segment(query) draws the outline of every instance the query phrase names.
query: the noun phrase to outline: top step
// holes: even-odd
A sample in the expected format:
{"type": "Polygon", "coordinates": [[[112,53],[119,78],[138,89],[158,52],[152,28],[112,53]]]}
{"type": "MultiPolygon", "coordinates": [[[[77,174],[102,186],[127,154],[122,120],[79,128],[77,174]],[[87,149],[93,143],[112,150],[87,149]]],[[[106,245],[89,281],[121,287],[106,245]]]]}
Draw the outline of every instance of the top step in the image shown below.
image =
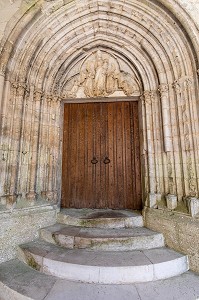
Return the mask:
{"type": "Polygon", "coordinates": [[[57,221],[62,224],[70,225],[75,226],[99,228],[124,228],[143,227],[143,220],[142,216],[139,212],[135,212],[127,210],[122,210],[100,209],[62,209],[60,213],[59,213],[57,217],[57,221]]]}

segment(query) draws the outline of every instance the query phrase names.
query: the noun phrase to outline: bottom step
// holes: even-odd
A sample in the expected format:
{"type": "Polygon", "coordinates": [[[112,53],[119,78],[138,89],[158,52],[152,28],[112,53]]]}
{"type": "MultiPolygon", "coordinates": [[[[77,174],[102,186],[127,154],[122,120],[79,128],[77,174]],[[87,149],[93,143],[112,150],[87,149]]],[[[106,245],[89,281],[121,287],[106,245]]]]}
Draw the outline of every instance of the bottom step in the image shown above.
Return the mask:
{"type": "Polygon", "coordinates": [[[188,264],[187,257],[174,251],[164,247],[155,249],[138,251],[119,251],[115,252],[109,251],[107,252],[91,251],[75,249],[65,249],[40,240],[21,245],[19,250],[20,258],[29,265],[47,274],[53,275],[70,280],[90,283],[111,284],[125,284],[137,282],[145,282],[163,279],[179,275],[187,271],[188,269],[188,264]]]}
{"type": "Polygon", "coordinates": [[[151,300],[195,300],[199,299],[199,276],[191,272],[187,272],[179,276],[154,282],[144,283],[139,283],[128,285],[110,285],[90,284],[73,282],[40,273],[34,270],[17,260],[13,260],[6,263],[0,264],[0,299],[3,300],[78,300],[88,300],[92,299],[99,300],[151,300]]]}

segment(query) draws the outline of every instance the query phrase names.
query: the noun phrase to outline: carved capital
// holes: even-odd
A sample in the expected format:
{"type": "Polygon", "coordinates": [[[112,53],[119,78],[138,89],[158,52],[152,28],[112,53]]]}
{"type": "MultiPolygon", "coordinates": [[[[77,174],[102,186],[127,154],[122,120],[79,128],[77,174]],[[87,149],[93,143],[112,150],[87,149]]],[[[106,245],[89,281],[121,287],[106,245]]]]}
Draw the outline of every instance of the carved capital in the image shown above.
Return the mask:
{"type": "Polygon", "coordinates": [[[19,83],[18,86],[17,90],[18,96],[22,97],[23,96],[24,96],[25,91],[26,93],[27,88],[26,84],[22,83],[19,83]]]}
{"type": "Polygon", "coordinates": [[[33,96],[34,94],[33,98],[34,96],[34,101],[41,101],[43,96],[43,91],[41,90],[35,90],[33,96]]]}
{"type": "Polygon", "coordinates": [[[169,85],[167,84],[161,84],[158,89],[159,93],[160,93],[161,97],[163,97],[167,95],[169,91],[169,85]]]}
{"type": "Polygon", "coordinates": [[[22,97],[23,97],[27,89],[26,83],[18,82],[14,82],[16,83],[12,83],[12,87],[15,89],[16,89],[17,96],[22,97]]]}
{"type": "Polygon", "coordinates": [[[58,95],[56,95],[52,97],[52,101],[56,103],[58,103],[62,100],[61,99],[58,95]]]}
{"type": "Polygon", "coordinates": [[[6,70],[6,64],[4,62],[0,62],[0,74],[4,76],[5,76],[6,70]]]}
{"type": "Polygon", "coordinates": [[[151,91],[145,91],[143,94],[144,98],[143,99],[146,104],[151,104],[151,91]]]}
{"type": "Polygon", "coordinates": [[[53,96],[49,94],[49,95],[46,96],[46,99],[47,103],[51,103],[53,100],[53,96]]]}
{"type": "Polygon", "coordinates": [[[192,77],[186,76],[179,78],[178,80],[174,81],[173,86],[173,87],[175,90],[176,94],[180,94],[184,91],[188,89],[191,90],[193,86],[194,81],[192,77]]]}
{"type": "Polygon", "coordinates": [[[6,69],[6,64],[2,62],[0,64],[0,71],[5,77],[6,69]]]}
{"type": "Polygon", "coordinates": [[[181,94],[182,92],[183,86],[182,88],[182,84],[179,80],[175,80],[177,81],[174,81],[173,86],[174,89],[176,94],[181,94]]]}
{"type": "Polygon", "coordinates": [[[187,77],[185,81],[187,88],[191,90],[193,86],[193,78],[189,77],[187,77]]]}
{"type": "Polygon", "coordinates": [[[142,96],[142,100],[143,100],[145,104],[149,104],[150,105],[154,102],[155,98],[155,91],[145,91],[142,96]]]}

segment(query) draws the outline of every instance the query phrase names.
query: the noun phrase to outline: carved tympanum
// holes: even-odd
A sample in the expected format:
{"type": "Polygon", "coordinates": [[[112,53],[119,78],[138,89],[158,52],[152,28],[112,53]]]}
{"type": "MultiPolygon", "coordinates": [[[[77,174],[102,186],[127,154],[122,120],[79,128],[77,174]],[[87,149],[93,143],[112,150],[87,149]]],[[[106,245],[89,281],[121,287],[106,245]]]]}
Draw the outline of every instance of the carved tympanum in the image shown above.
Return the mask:
{"type": "Polygon", "coordinates": [[[135,93],[139,93],[139,84],[134,74],[121,70],[119,63],[115,57],[107,53],[100,50],[95,51],[88,57],[86,58],[80,68],[80,72],[73,78],[68,80],[64,89],[64,97],[70,97],[74,98],[77,97],[78,90],[82,89],[85,96],[88,97],[106,97],[113,94],[118,91],[122,91],[125,95],[130,96],[135,93]]]}

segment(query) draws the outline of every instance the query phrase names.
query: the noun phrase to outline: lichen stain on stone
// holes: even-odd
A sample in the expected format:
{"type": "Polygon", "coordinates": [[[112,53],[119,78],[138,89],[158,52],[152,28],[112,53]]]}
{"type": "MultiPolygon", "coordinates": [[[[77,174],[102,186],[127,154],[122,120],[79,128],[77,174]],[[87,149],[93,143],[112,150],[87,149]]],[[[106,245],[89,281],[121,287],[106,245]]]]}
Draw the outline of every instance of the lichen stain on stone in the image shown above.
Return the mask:
{"type": "Polygon", "coordinates": [[[32,268],[38,271],[40,271],[41,266],[37,263],[33,257],[31,256],[32,257],[28,257],[27,260],[27,264],[32,268]]]}

